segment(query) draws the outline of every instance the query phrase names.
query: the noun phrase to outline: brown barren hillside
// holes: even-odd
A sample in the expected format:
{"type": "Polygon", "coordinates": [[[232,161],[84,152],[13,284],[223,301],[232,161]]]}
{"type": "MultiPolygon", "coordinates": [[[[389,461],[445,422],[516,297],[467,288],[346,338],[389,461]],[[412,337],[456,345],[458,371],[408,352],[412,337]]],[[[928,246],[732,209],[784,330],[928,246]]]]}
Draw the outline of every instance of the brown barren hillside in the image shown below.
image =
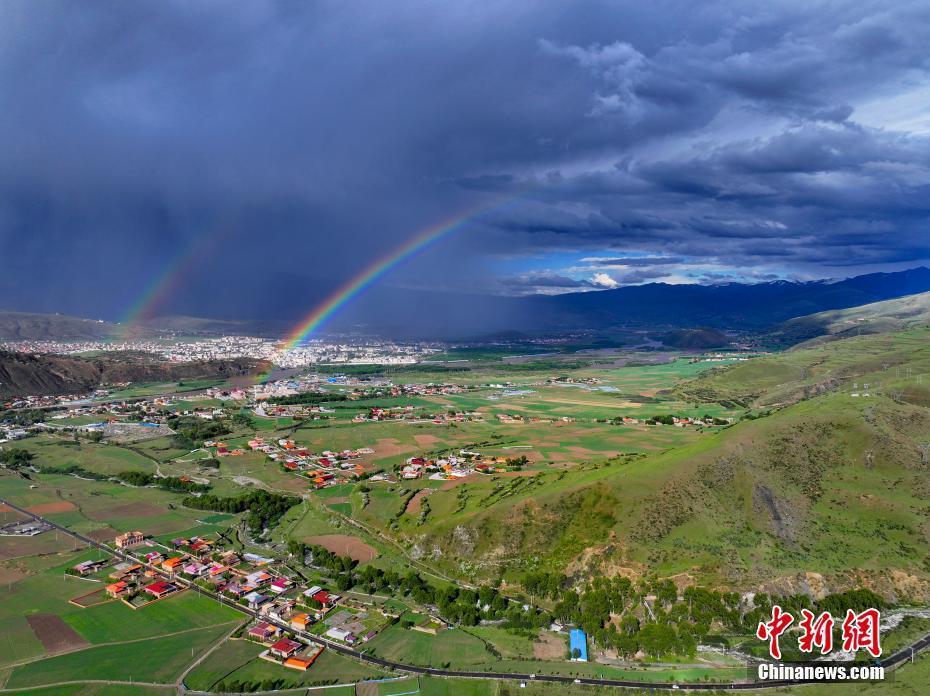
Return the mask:
{"type": "Polygon", "coordinates": [[[46,395],[80,393],[106,384],[164,382],[186,379],[213,378],[227,378],[255,373],[266,367],[263,362],[247,359],[216,360],[182,363],[172,363],[161,361],[150,355],[139,353],[121,353],[91,358],[81,358],[52,355],[35,355],[22,353],[0,352],[0,397],[31,395],[46,395]]]}

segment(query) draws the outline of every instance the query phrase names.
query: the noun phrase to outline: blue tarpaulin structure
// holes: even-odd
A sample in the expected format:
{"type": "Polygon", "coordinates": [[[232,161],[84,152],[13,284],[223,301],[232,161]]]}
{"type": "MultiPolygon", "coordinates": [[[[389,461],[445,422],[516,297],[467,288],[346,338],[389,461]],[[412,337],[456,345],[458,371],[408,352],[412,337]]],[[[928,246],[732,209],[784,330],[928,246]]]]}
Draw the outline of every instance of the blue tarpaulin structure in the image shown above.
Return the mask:
{"type": "Polygon", "coordinates": [[[588,661],[586,641],[586,635],[583,630],[575,628],[570,631],[570,649],[572,661],[588,661]]]}

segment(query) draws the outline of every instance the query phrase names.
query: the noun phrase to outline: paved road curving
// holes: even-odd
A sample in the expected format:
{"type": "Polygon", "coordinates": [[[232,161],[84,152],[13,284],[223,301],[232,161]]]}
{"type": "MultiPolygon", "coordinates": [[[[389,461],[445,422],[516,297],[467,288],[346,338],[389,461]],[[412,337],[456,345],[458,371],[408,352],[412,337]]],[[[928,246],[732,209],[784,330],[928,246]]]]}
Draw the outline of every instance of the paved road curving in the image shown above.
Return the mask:
{"type": "MultiPolygon", "coordinates": [[[[432,676],[545,682],[563,684],[577,684],[644,689],[708,691],[721,690],[745,691],[814,683],[814,680],[794,680],[758,682],[706,683],[663,683],[590,677],[575,677],[522,673],[498,672],[485,672],[424,667],[397,662],[376,657],[321,637],[291,628],[289,624],[271,618],[241,605],[223,596],[199,587],[185,579],[170,576],[160,569],[128,553],[113,548],[28,511],[0,497],[0,502],[21,513],[38,521],[44,522],[58,530],[93,547],[125,560],[145,565],[172,582],[188,588],[254,618],[273,623],[287,633],[324,646],[336,652],[365,662],[396,671],[432,676]]],[[[886,669],[896,668],[911,659],[914,654],[930,647],[930,633],[901,650],[883,659],[878,663],[886,669]]]]}

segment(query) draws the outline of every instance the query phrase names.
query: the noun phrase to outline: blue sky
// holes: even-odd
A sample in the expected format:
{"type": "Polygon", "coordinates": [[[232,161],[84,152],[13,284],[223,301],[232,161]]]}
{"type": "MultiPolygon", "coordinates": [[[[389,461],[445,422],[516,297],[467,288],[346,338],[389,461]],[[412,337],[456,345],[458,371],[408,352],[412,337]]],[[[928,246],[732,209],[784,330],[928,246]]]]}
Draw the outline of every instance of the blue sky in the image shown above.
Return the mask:
{"type": "Polygon", "coordinates": [[[9,0],[0,6],[0,89],[5,99],[0,118],[0,307],[119,317],[189,249],[198,249],[163,310],[196,314],[299,316],[332,288],[432,224],[509,197],[514,203],[477,219],[385,278],[385,285],[498,294],[557,293],[650,282],[717,282],[840,277],[927,264],[930,182],[930,6],[925,2],[559,2],[507,0],[492,3],[251,1],[230,12],[225,2],[84,2],[9,0]]]}

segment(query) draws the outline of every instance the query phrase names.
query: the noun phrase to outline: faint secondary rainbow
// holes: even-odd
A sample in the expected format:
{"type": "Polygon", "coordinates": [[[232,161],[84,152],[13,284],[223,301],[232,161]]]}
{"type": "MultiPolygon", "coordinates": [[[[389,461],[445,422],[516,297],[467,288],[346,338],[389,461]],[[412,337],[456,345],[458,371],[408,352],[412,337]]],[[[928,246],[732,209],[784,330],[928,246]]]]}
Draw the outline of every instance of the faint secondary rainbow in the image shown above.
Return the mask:
{"type": "MultiPolygon", "coordinates": [[[[503,207],[515,201],[517,197],[511,197],[504,201],[482,206],[451,218],[427,228],[387,255],[375,261],[342,285],[324,301],[318,305],[285,337],[284,349],[290,349],[297,347],[319,329],[342,308],[374,284],[399,265],[473,221],[477,216],[503,207]]],[[[260,381],[265,381],[271,371],[260,376],[260,381]]]]}
{"type": "Polygon", "coordinates": [[[119,323],[114,333],[115,337],[125,338],[130,337],[140,322],[152,317],[183,285],[184,281],[196,262],[200,259],[207,248],[215,245],[226,235],[222,232],[209,232],[198,234],[176,254],[172,261],[165,266],[161,273],[154,278],[125,313],[119,323]]]}

